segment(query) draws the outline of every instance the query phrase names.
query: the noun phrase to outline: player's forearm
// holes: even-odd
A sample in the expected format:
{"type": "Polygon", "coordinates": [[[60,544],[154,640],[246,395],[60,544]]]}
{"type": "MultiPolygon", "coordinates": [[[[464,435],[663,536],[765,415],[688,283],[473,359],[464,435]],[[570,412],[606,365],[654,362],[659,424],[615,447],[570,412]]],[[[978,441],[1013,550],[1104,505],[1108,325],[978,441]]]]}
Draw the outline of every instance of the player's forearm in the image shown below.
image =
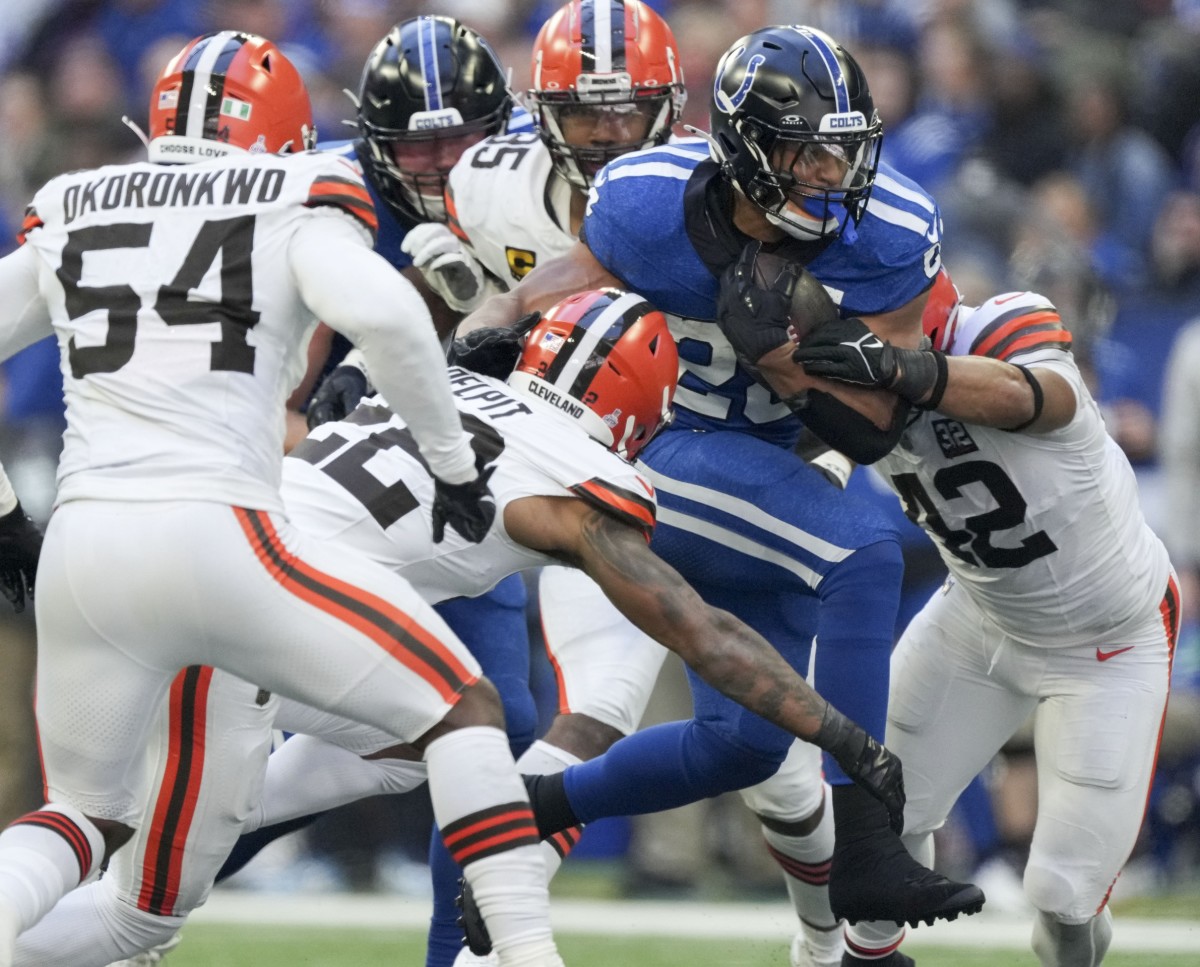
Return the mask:
{"type": "Polygon", "coordinates": [[[1029,372],[1037,387],[1015,366],[998,360],[980,356],[947,356],[948,374],[944,393],[936,408],[939,413],[962,422],[1005,429],[1020,428],[1030,432],[1049,431],[1066,425],[1075,414],[1075,393],[1066,381],[1051,371],[1034,368],[1029,372]]]}
{"type": "Polygon", "coordinates": [[[0,360],[6,359],[52,332],[48,308],[39,291],[37,257],[30,245],[25,245],[0,260],[0,291],[4,296],[0,303],[0,360]]]}
{"type": "Polygon", "coordinates": [[[364,354],[375,388],[407,423],[433,473],[448,483],[465,483],[475,477],[474,455],[461,425],[446,376],[445,358],[435,333],[429,311],[415,289],[383,259],[365,247],[360,239],[347,234],[346,225],[327,222],[324,232],[297,233],[291,248],[292,268],[303,299],[313,313],[351,340],[364,354]]]}

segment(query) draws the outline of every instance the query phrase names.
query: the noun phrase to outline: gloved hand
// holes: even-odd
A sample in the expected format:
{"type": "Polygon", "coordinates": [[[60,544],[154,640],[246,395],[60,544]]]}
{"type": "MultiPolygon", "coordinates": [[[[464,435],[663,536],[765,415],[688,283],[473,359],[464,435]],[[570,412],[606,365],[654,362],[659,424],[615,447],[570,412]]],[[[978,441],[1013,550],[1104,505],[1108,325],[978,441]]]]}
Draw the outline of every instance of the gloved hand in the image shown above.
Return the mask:
{"type": "Polygon", "coordinates": [[[36,571],[42,545],[42,532],[18,503],[12,511],[0,518],[0,591],[19,614],[24,610],[26,597],[32,598],[34,594],[36,571]]]}
{"type": "Polygon", "coordinates": [[[946,382],[947,366],[944,354],[938,351],[898,349],[874,334],[859,318],[833,320],[808,334],[793,354],[793,359],[802,365],[807,373],[856,385],[890,390],[908,401],[933,409],[940,401],[946,382]]]}
{"type": "Polygon", "coordinates": [[[902,766],[899,759],[855,723],[839,712],[832,705],[828,705],[819,731],[811,741],[831,755],[849,778],[884,805],[888,812],[890,826],[897,835],[902,834],[904,825],[903,812],[906,799],[904,788],[902,766]]]}
{"type": "Polygon", "coordinates": [[[470,482],[459,484],[449,484],[434,476],[435,496],[432,512],[432,536],[434,543],[441,543],[445,536],[445,529],[448,524],[469,541],[479,543],[485,538],[494,520],[496,511],[495,502],[487,483],[495,469],[494,465],[486,467],[481,456],[476,455],[477,477],[470,482]]]}
{"type": "Polygon", "coordinates": [[[447,363],[502,380],[511,374],[522,354],[528,332],[537,324],[541,317],[537,311],[521,317],[510,327],[489,327],[475,330],[461,338],[453,339],[447,354],[447,363]]]}
{"type": "Polygon", "coordinates": [[[366,373],[356,365],[344,364],[337,367],[319,384],[307,409],[306,422],[310,430],[325,423],[344,419],[371,390],[366,373]]]}
{"type": "Polygon", "coordinates": [[[428,284],[455,312],[466,313],[472,311],[482,302],[486,292],[482,267],[461,241],[446,225],[436,222],[418,224],[406,234],[401,244],[402,250],[410,256],[428,284]]]}

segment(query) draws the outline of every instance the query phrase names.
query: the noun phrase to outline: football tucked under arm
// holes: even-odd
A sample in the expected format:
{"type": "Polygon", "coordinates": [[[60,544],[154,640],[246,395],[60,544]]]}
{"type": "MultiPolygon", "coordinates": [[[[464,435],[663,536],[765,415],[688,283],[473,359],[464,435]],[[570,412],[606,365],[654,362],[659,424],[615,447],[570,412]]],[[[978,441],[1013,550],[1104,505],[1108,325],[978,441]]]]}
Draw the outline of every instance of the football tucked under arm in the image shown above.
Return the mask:
{"type": "Polygon", "coordinates": [[[760,242],[752,242],[723,276],[718,302],[718,324],[730,342],[742,365],[801,417],[815,436],[859,464],[873,463],[891,450],[898,442],[911,406],[887,390],[860,387],[810,375],[793,360],[793,352],[813,333],[840,320],[837,307],[816,277],[800,264],[763,251],[760,242]]]}

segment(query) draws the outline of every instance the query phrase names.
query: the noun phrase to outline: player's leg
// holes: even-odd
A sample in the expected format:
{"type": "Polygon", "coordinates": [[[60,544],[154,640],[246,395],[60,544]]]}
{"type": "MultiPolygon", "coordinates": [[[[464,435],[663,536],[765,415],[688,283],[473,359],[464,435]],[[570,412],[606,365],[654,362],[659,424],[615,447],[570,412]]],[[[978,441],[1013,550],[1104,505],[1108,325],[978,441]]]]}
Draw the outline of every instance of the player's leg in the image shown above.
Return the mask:
{"type": "Polygon", "coordinates": [[[15,963],[19,967],[101,967],[171,941],[191,911],[206,900],[215,874],[248,818],[259,805],[263,773],[271,744],[274,702],[269,695],[229,674],[194,665],[181,672],[172,684],[168,701],[158,714],[153,743],[153,796],[130,846],[115,853],[105,877],[67,895],[42,921],[18,939],[15,963]]]}
{"type": "Polygon", "coordinates": [[[236,509],[225,523],[213,520],[212,527],[234,526],[241,531],[242,552],[229,561],[221,580],[230,619],[214,642],[214,662],[272,691],[381,729],[420,750],[427,765],[434,813],[452,854],[476,889],[480,907],[494,935],[501,964],[556,962],[548,921],[548,899],[532,815],[505,736],[500,699],[466,648],[413,589],[386,568],[329,542],[314,541],[277,516],[236,509]]]}
{"type": "Polygon", "coordinates": [[[828,893],[829,874],[834,844],[833,818],[828,786],[822,780],[820,751],[814,746],[796,740],[778,772],[765,782],[741,791],[742,798],[758,817],[769,852],[782,869],[788,894],[800,923],[800,929],[794,938],[790,954],[791,967],[835,967],[841,963],[843,950],[842,923],[832,914],[828,893]]]}
{"type": "MultiPolygon", "coordinates": [[[[527,596],[521,575],[511,575],[486,595],[474,599],[457,598],[434,607],[480,663],[485,676],[495,685],[503,704],[505,726],[513,756],[521,756],[533,741],[537,725],[537,712],[529,685],[530,649],[526,612],[527,596]]],[[[458,923],[459,911],[455,901],[460,891],[461,869],[453,859],[435,827],[431,836],[428,856],[433,886],[433,902],[426,956],[426,967],[450,967],[462,946],[462,930],[458,923]]]]}
{"type": "MultiPolygon", "coordinates": [[[[1037,704],[1036,694],[1015,688],[1011,679],[1001,674],[1015,657],[1011,641],[981,614],[963,588],[952,583],[934,595],[910,623],[893,655],[886,744],[903,762],[907,798],[903,841],[916,859],[929,866],[933,860],[933,831],[943,824],[959,794],[986,765],[1037,704]]],[[[861,922],[847,929],[848,963],[867,963],[895,949],[905,933],[894,921],[861,922]]]]}
{"type": "MultiPolygon", "coordinates": [[[[886,719],[888,672],[903,566],[894,529],[876,508],[836,487],[791,454],[744,435],[667,433],[647,447],[645,458],[659,497],[659,525],[653,546],[714,604],[722,605],[759,630],[802,672],[808,666],[796,655],[800,644],[772,625],[802,598],[819,598],[814,685],[834,706],[879,738],[886,719]],[[774,602],[763,605],[762,591],[774,592],[774,602]]],[[[910,921],[977,910],[983,898],[977,889],[919,868],[892,831],[881,803],[854,785],[827,755],[824,768],[831,787],[836,843],[831,871],[830,896],[833,912],[850,921],[874,917],[910,921]]]]}
{"type": "MultiPolygon", "coordinates": [[[[37,923],[61,897],[95,873],[106,854],[129,839],[148,790],[141,766],[147,740],[158,708],[179,666],[155,650],[157,632],[166,628],[162,594],[186,593],[154,558],[153,536],[157,508],[128,513],[90,502],[72,502],[58,508],[47,529],[40,565],[36,603],[39,632],[37,714],[48,805],[14,821],[0,836],[0,964],[10,965],[16,935],[37,923]]],[[[178,637],[189,640],[189,628],[179,627],[178,637]]]]}
{"type": "Polygon", "coordinates": [[[1100,646],[1111,658],[1098,662],[1096,642],[1078,648],[1050,650],[1040,685],[1040,702],[1034,737],[1038,774],[1038,814],[1024,879],[1025,891],[1037,911],[1032,945],[1042,964],[1057,967],[1095,967],[1101,963],[1113,930],[1107,908],[1108,894],[1134,846],[1145,812],[1166,708],[1171,662],[1177,630],[1178,603],[1173,584],[1164,613],[1168,620],[1150,614],[1140,629],[1104,639],[1100,646]]]}

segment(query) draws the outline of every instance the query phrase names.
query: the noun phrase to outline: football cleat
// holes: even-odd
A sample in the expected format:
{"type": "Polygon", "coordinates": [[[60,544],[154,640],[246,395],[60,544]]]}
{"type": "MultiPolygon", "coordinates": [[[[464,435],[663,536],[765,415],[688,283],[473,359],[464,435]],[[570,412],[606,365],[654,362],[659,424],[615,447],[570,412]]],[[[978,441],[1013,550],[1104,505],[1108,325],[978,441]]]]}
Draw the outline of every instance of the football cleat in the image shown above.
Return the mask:
{"type": "Polygon", "coordinates": [[[801,929],[793,938],[789,952],[789,967],[839,967],[843,962],[842,958],[843,946],[840,942],[841,930],[838,931],[839,942],[835,951],[822,951],[815,949],[813,945],[809,943],[805,931],[801,929]]]}
{"type": "Polygon", "coordinates": [[[464,947],[458,954],[451,967],[498,967],[499,962],[498,955],[494,952],[482,957],[471,952],[468,948],[464,947]]]}
{"type": "Polygon", "coordinates": [[[985,901],[984,893],[976,885],[956,882],[917,863],[890,829],[851,844],[835,847],[830,876],[829,897],[833,915],[852,924],[862,921],[889,921],[914,927],[921,921],[931,926],[937,919],[953,920],[960,916],[980,912],[985,901]]]}
{"type": "Polygon", "coordinates": [[[138,954],[128,959],[113,963],[109,967],[154,967],[164,962],[167,954],[181,943],[181,933],[176,932],[171,938],[147,951],[138,954]]]}
{"type": "Polygon", "coordinates": [[[840,962],[841,967],[916,967],[915,961],[898,950],[896,950],[883,959],[868,960],[857,957],[847,951],[840,962]]]}
{"type": "Polygon", "coordinates": [[[459,883],[461,891],[454,901],[461,912],[457,921],[464,933],[465,943],[469,952],[477,957],[485,958],[492,950],[492,942],[485,922],[475,902],[469,882],[464,878],[460,878],[459,883]]]}

